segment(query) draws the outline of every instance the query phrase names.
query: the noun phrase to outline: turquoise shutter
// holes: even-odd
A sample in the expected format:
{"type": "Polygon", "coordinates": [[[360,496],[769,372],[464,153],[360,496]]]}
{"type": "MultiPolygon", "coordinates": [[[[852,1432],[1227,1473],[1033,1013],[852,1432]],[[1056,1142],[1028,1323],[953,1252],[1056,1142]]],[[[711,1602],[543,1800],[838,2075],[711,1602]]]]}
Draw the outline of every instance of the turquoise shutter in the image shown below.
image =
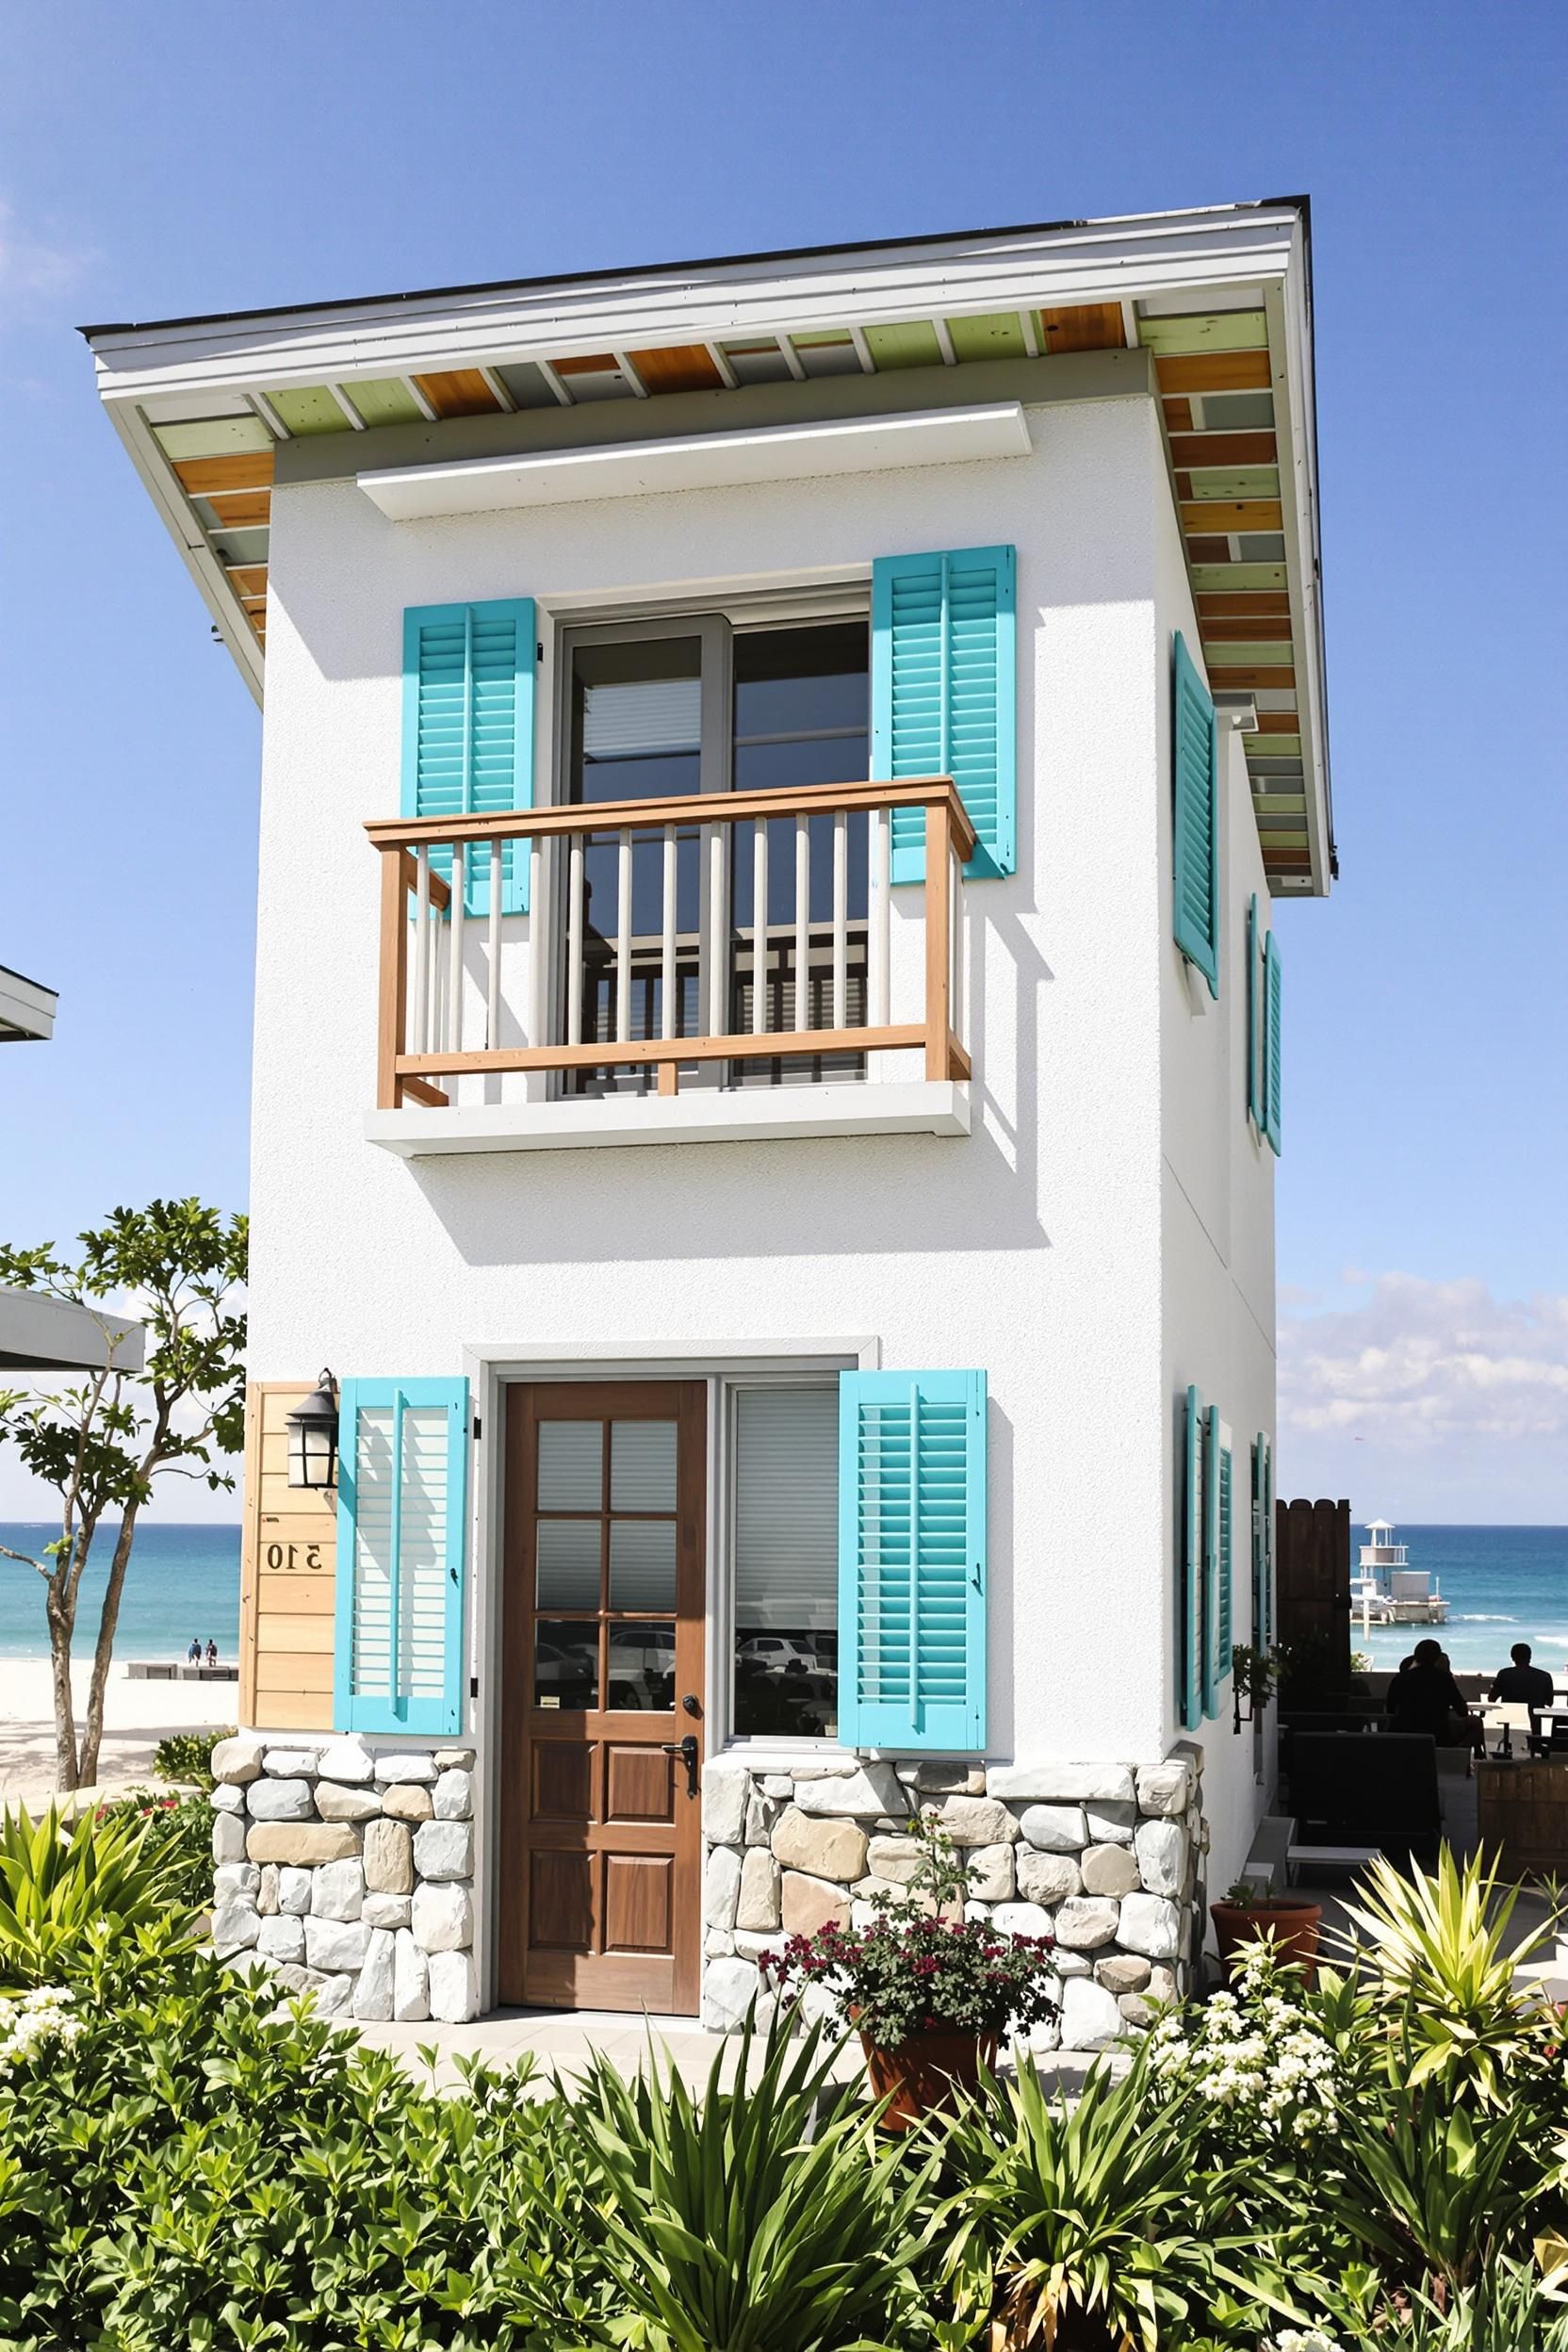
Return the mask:
{"type": "Polygon", "coordinates": [[[1218,1414],[1212,1406],[1203,1413],[1200,1441],[1202,1453],[1202,1505],[1200,1632],[1199,1644],[1201,1708],[1203,1716],[1213,1719],[1217,1713],[1217,1639],[1220,1509],[1220,1457],[1218,1414]]]}
{"type": "MultiPolygon", "coordinates": [[[[1016,868],[1016,558],[1011,546],[877,559],[873,567],[872,775],[889,780],[951,774],[977,836],[976,853],[965,872],[972,878],[1010,874],[1016,868]]],[[[893,812],[890,879],[896,885],[923,879],[924,811],[915,808],[893,812]]]]}
{"type": "Polygon", "coordinates": [[[848,1746],[899,1751],[983,1752],[986,1740],[986,1377],[983,1371],[845,1372],[840,1378],[840,1738],[848,1746]]]}
{"type": "Polygon", "coordinates": [[[1276,1156],[1281,1152],[1281,1109],[1282,979],[1280,959],[1271,930],[1265,944],[1263,977],[1264,1013],[1264,1130],[1276,1156]]]}
{"type": "MultiPolygon", "coordinates": [[[[533,802],[535,607],[531,598],[407,609],[404,615],[404,694],[401,815],[425,817],[499,813],[529,808],[533,802]]],[[[529,862],[526,841],[508,841],[503,852],[503,912],[527,911],[529,862]]],[[[489,913],[488,851],[469,852],[465,904],[469,914],[489,913]]],[[[433,853],[432,868],[449,881],[451,853],[433,853]]]]}
{"type": "Polygon", "coordinates": [[[1205,1462],[1204,1431],[1206,1417],[1199,1391],[1190,1385],[1186,1393],[1184,1433],[1183,1530],[1181,1568],[1178,1579],[1177,1676],[1178,1717],[1184,1728],[1195,1729],[1202,1719],[1204,1639],[1203,1597],[1205,1525],[1204,1482],[1205,1462]]]}
{"type": "Polygon", "coordinates": [[[1179,632],[1173,639],[1174,937],[1180,951],[1203,973],[1213,997],[1219,995],[1218,936],[1219,915],[1217,732],[1213,703],[1179,632]]]}
{"type": "Polygon", "coordinates": [[[456,1735],[463,1727],[468,1383],[463,1379],[346,1380],[340,1386],[334,1727],[344,1730],[456,1735]]]}
{"type": "MultiPolygon", "coordinates": [[[[1217,1462],[1217,1528],[1216,1549],[1217,1595],[1214,1618],[1212,1682],[1216,1694],[1233,1673],[1234,1544],[1233,1539],[1234,1500],[1233,1445],[1230,1429],[1219,1423],[1216,1441],[1217,1462]]],[[[1217,1713],[1217,1697],[1209,1711],[1217,1713]]]]}
{"type": "Polygon", "coordinates": [[[1257,896],[1253,893],[1249,904],[1247,937],[1246,1027],[1248,1064],[1248,1114],[1260,1135],[1264,1133],[1265,1123],[1262,1072],[1264,1025],[1262,1002],[1263,987],[1259,957],[1259,923],[1257,896]]]}
{"type": "Polygon", "coordinates": [[[1260,1431],[1250,1448],[1251,1484],[1251,1624],[1250,1640],[1253,1647],[1261,1651],[1266,1647],[1267,1611],[1266,1595],[1266,1558],[1265,1525],[1265,1465],[1266,1441],[1260,1431]]]}

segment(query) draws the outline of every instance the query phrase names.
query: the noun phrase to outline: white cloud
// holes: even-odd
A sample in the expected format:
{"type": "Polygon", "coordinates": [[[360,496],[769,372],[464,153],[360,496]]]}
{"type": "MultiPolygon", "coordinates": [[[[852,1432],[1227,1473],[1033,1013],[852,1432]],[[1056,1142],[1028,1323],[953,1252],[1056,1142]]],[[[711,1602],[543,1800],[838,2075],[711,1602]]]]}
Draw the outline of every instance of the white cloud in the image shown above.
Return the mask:
{"type": "Polygon", "coordinates": [[[1350,1278],[1371,1287],[1363,1302],[1328,1312],[1293,1315],[1281,1299],[1279,1390],[1282,1468],[1293,1492],[1348,1492],[1359,1514],[1368,1503],[1412,1518],[1439,1518],[1446,1511],[1485,1522],[1568,1517],[1568,1297],[1542,1294],[1527,1299],[1499,1299],[1478,1279],[1445,1282],[1389,1273],[1350,1278]],[[1375,1478],[1383,1481],[1382,1499],[1367,1491],[1375,1478]]]}

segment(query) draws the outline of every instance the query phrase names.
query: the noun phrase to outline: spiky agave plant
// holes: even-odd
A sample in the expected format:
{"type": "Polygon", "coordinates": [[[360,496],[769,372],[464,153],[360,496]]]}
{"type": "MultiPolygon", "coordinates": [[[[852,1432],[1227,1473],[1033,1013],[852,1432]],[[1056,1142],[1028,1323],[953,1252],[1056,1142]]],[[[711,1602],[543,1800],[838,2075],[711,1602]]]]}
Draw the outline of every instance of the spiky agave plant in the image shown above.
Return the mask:
{"type": "Polygon", "coordinates": [[[24,1809],[0,1815],[0,1990],[42,1984],[71,1975],[106,1934],[124,1934],[161,1927],[177,1903],[180,1857],[149,1843],[145,1820],[84,1816],[66,1825],[51,1806],[36,1823],[24,1809]]]}
{"type": "Polygon", "coordinates": [[[900,2343],[918,2301],[916,2214],[926,2170],[879,2138],[858,2082],[833,2082],[839,2043],[815,2027],[792,2042],[792,2012],[775,2015],[759,2045],[749,2020],[737,2042],[716,2058],[700,2096],[654,2060],[629,2082],[596,2055],[567,2111],[595,2175],[587,2220],[629,2314],[641,2324],[633,2342],[664,2352],[862,2352],[900,2343]]]}

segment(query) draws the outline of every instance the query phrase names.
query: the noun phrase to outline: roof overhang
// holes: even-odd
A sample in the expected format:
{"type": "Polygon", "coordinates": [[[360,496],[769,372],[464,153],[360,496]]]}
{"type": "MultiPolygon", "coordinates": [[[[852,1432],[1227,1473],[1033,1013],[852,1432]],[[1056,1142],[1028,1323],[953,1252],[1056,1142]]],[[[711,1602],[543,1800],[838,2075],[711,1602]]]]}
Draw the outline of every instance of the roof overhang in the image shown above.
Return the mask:
{"type": "Polygon", "coordinates": [[[139,1322],[98,1309],[51,1298],[37,1292],[0,1288],[0,1373],[31,1372],[51,1376],[57,1373],[100,1370],[109,1359],[117,1371],[133,1374],[143,1368],[146,1331],[139,1322]]]}
{"type": "Polygon", "coordinates": [[[725,395],[762,384],[966,366],[1010,356],[1050,362],[1071,352],[1145,350],[1153,357],[1211,684],[1258,694],[1258,731],[1246,739],[1266,865],[1276,890],[1323,892],[1333,871],[1322,635],[1308,209],[1305,199],[709,261],[86,331],[105,403],[253,692],[262,691],[268,520],[279,444],[355,434],[355,474],[396,471],[412,426],[422,435],[421,463],[443,466],[442,433],[463,419],[516,416],[523,448],[527,414],[616,400],[643,403],[649,441],[661,438],[660,402],[669,393],[710,393],[719,432],[725,395]],[[1249,409],[1267,422],[1229,430],[1249,409]]]}
{"type": "Polygon", "coordinates": [[[57,992],[0,966],[0,1042],[42,1041],[51,1038],[57,1006],[57,992]]]}

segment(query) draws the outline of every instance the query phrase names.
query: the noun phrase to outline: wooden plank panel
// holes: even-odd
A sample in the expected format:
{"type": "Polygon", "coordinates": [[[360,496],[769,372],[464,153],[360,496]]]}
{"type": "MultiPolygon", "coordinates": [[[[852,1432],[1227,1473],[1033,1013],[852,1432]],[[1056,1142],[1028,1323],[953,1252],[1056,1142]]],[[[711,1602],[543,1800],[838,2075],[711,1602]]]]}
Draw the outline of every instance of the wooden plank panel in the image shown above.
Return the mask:
{"type": "Polygon", "coordinates": [[[1282,506],[1278,499],[1235,500],[1184,502],[1180,509],[1184,531],[1194,533],[1276,531],[1282,529],[1282,506]]]}
{"type": "Polygon", "coordinates": [[[1162,393],[1176,395],[1233,390],[1269,389],[1270,381],[1269,354],[1265,351],[1224,353],[1219,352],[1156,358],[1157,377],[1162,393]]]}
{"type": "Polygon", "coordinates": [[[332,1654],[335,1642],[335,1620],[331,1614],[291,1614],[263,1609],[258,1614],[258,1645],[265,1645],[279,1656],[332,1654]]]}
{"type": "Polygon", "coordinates": [[[223,456],[188,460],[175,464],[172,470],[191,496],[265,488],[272,483],[276,463],[272,446],[264,449],[223,456]]]}
{"type": "Polygon", "coordinates": [[[1186,541],[1186,550],[1189,563],[1195,564],[1207,563],[1217,564],[1228,562],[1230,557],[1230,545],[1228,535],[1194,535],[1186,541]]]}
{"type": "Polygon", "coordinates": [[[941,364],[942,354],[935,328],[929,321],[918,320],[868,327],[864,332],[866,345],[877,372],[941,364]]]}
{"type": "Polygon", "coordinates": [[[1173,435],[1191,433],[1194,426],[1194,417],[1190,402],[1186,398],[1165,400],[1163,405],[1168,432],[1173,435]]]}
{"type": "Polygon", "coordinates": [[[600,354],[580,355],[560,359],[551,363],[555,374],[564,380],[575,376],[619,372],[613,353],[605,352],[600,354]]]}
{"type": "Polygon", "coordinates": [[[265,596],[268,584],[268,566],[262,564],[231,567],[225,577],[241,596],[265,596]]]}
{"type": "Polygon", "coordinates": [[[1184,477],[1192,485],[1185,495],[1200,501],[1228,501],[1281,498],[1279,469],[1272,466],[1227,466],[1211,464],[1188,469],[1184,477]]]}
{"type": "Polygon", "coordinates": [[[1162,356],[1266,350],[1267,343],[1266,314],[1261,309],[1147,318],[1140,320],[1138,332],[1141,345],[1162,356]]]}
{"type": "Polygon", "coordinates": [[[1298,736],[1298,714],[1291,711],[1269,711],[1258,713],[1258,730],[1261,735],[1298,736]]]}
{"type": "Polygon", "coordinates": [[[1250,641],[1292,639],[1293,624],[1288,614],[1277,616],[1263,614],[1213,615],[1200,612],[1200,626],[1205,644],[1244,636],[1250,641]]]}
{"type": "Polygon", "coordinates": [[[1200,558],[1189,541],[1188,550],[1194,592],[1246,590],[1284,590],[1289,587],[1285,564],[1245,560],[1232,564],[1200,558]]]}
{"type": "Polygon", "coordinates": [[[1294,669],[1247,665],[1211,669],[1209,675],[1210,689],[1215,692],[1253,688],[1294,687],[1296,681],[1294,669]]]}
{"type": "Polygon", "coordinates": [[[1289,642],[1269,644],[1259,642],[1250,634],[1243,638],[1233,631],[1203,638],[1205,659],[1210,667],[1236,668],[1261,663],[1269,664],[1294,662],[1294,649],[1289,642]]]}
{"type": "Polygon", "coordinates": [[[1020,318],[1013,311],[948,319],[947,327],[956,360],[961,364],[988,359],[1023,356],[1027,349],[1020,318]]]}
{"type": "Polygon", "coordinates": [[[283,1690],[263,1689],[257,1692],[253,1722],[253,1728],[270,1731],[329,1731],[333,1729],[331,1695],[283,1690]]]}
{"type": "Polygon", "coordinates": [[[310,1613],[331,1617],[335,1610],[335,1577],[268,1575],[264,1568],[256,1578],[256,1608],[259,1615],[310,1613]]]}
{"type": "Polygon", "coordinates": [[[292,1692],[298,1694],[325,1694],[330,1708],[334,1678],[334,1658],[330,1648],[324,1653],[272,1651],[257,1654],[265,1657],[265,1667],[258,1667],[258,1697],[267,1692],[292,1692]]]}
{"type": "Polygon", "coordinates": [[[627,355],[641,381],[650,394],[658,395],[700,389],[723,389],[725,380],[708,350],[702,345],[632,350],[627,355]]]}
{"type": "Polygon", "coordinates": [[[216,496],[209,499],[218,525],[225,529],[263,527],[270,523],[270,491],[262,490],[216,496]]]}
{"type": "Polygon", "coordinates": [[[439,373],[416,375],[413,380],[439,419],[497,413],[502,406],[479,368],[466,368],[439,373]]]}
{"type": "Polygon", "coordinates": [[[257,1508],[253,1499],[258,1493],[263,1390],[259,1384],[250,1383],[246,1389],[244,1447],[241,1490],[241,1582],[239,1633],[239,1704],[241,1723],[255,1722],[256,1613],[258,1603],[258,1578],[255,1562],[257,1522],[257,1508]]]}
{"type": "MultiPolygon", "coordinates": [[[[1173,464],[1184,466],[1275,465],[1278,455],[1276,437],[1272,431],[1200,433],[1179,432],[1172,428],[1170,445],[1173,464]]],[[[1167,403],[1168,410],[1178,403],[1167,403]]]]}
{"type": "MultiPolygon", "coordinates": [[[[1041,350],[1050,353],[1125,348],[1126,337],[1121,307],[1118,302],[1042,310],[1036,314],[1041,350]]],[[[1187,390],[1202,386],[1174,385],[1168,389],[1187,390]]]]}
{"type": "Polygon", "coordinates": [[[1196,608],[1203,620],[1243,618],[1250,622],[1267,615],[1288,619],[1290,614],[1289,595],[1273,591],[1252,591],[1240,593],[1199,595],[1196,608]]]}

